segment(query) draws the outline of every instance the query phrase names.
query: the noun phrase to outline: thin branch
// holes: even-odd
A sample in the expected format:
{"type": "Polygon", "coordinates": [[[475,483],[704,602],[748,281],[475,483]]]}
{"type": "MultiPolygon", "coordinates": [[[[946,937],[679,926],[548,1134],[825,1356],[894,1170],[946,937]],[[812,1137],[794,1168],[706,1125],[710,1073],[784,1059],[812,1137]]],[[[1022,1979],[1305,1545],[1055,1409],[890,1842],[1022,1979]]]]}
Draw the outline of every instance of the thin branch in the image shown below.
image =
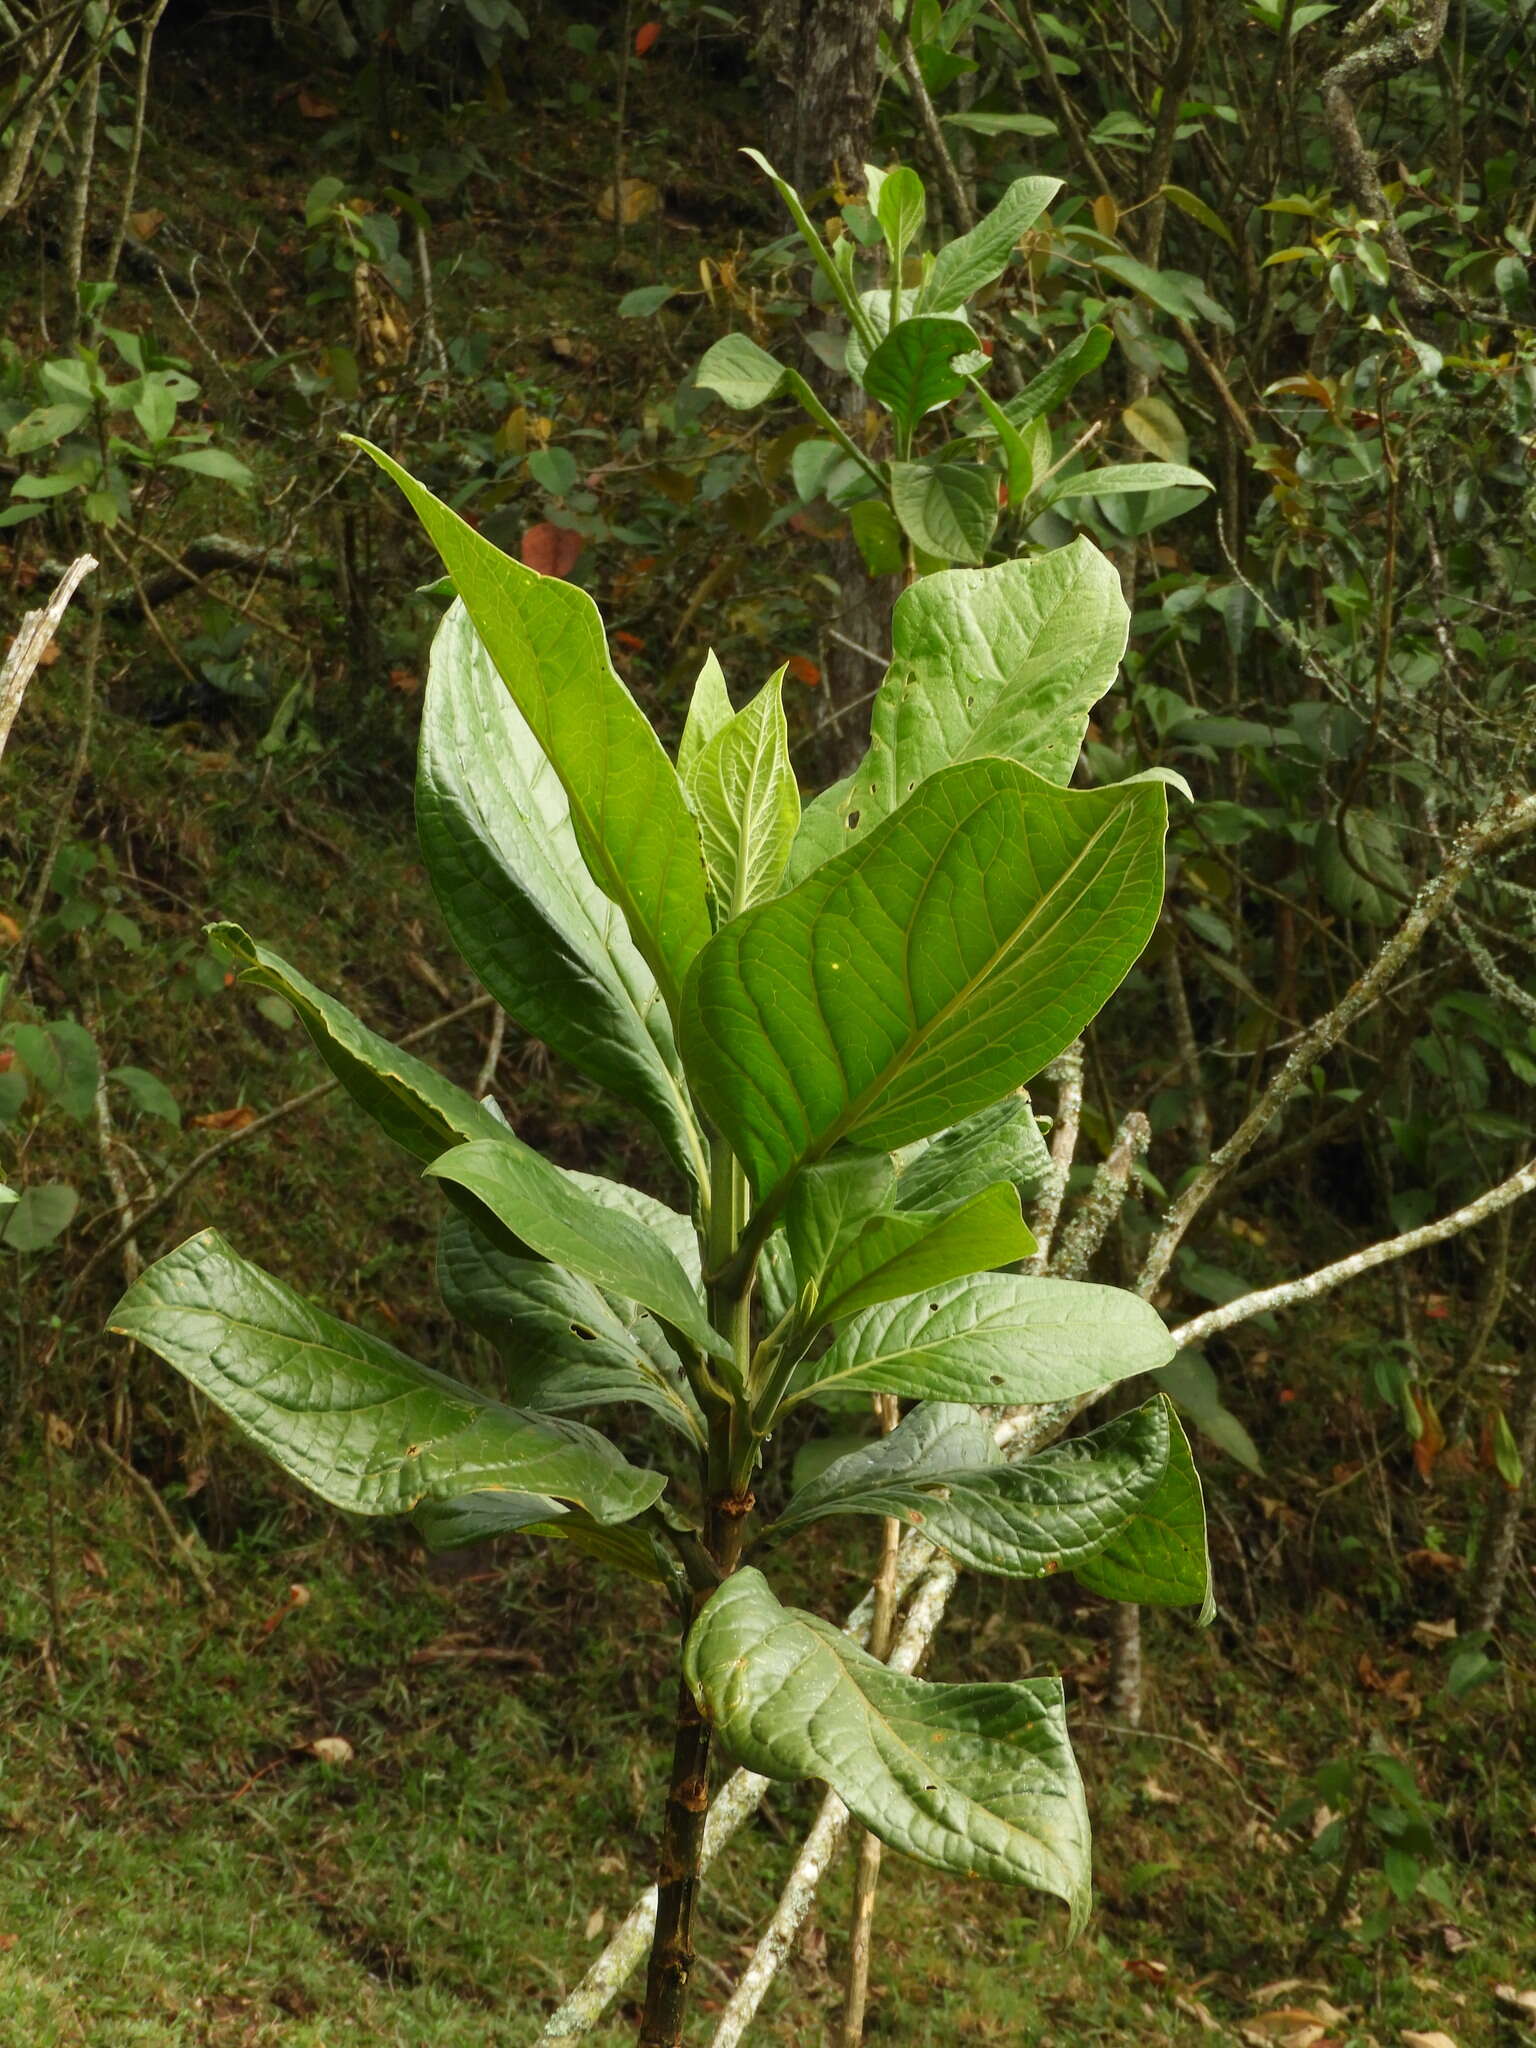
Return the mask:
{"type": "Polygon", "coordinates": [[[1055,1123],[1051,1140],[1051,1165],[1049,1174],[1037,1198],[1030,1224],[1038,1248],[1022,1266],[1024,1273],[1043,1274],[1049,1257],[1052,1241],[1059,1222],[1078,1136],[1083,1094],[1083,1045],[1080,1039],[1065,1049],[1047,1070],[1047,1077],[1056,1080],[1058,1088],[1055,1123]]]}
{"type": "Polygon", "coordinates": [[[1536,796],[1507,786],[1460,832],[1442,871],[1420,890],[1401,925],[1335,1007],[1298,1036],[1286,1060],[1247,1115],[1168,1208],[1138,1277],[1136,1290],[1148,1298],[1156,1291],[1193,1219],[1307,1080],[1312,1067],[1329,1051],[1367,1008],[1380,998],[1432,928],[1450,909],[1457,893],[1480,859],[1536,827],[1536,796]]]}
{"type": "Polygon", "coordinates": [[[1367,1247],[1299,1279],[1241,1296],[1190,1320],[1170,1333],[1173,1341],[1183,1349],[1199,1343],[1216,1333],[1265,1313],[1315,1299],[1378,1266],[1395,1261],[1463,1233],[1536,1190],[1536,1163],[1535,1159],[1504,1180],[1460,1208],[1435,1221],[1367,1247]]]}
{"type": "Polygon", "coordinates": [[[1110,1153],[1098,1168],[1087,1196],[1061,1235],[1058,1246],[1048,1268],[1053,1278],[1080,1279],[1124,1205],[1130,1177],[1136,1165],[1145,1156],[1151,1141],[1151,1127],[1146,1115],[1134,1110],[1123,1120],[1110,1153]]]}

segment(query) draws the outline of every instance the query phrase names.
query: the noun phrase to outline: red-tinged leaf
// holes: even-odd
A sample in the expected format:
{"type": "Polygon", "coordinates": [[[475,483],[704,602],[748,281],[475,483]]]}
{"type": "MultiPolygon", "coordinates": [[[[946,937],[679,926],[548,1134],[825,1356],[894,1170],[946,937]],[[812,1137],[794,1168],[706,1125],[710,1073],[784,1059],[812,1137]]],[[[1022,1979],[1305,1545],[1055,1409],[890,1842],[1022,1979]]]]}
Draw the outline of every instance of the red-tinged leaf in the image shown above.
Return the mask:
{"type": "Polygon", "coordinates": [[[1427,1482],[1432,1478],[1436,1462],[1446,1443],[1445,1431],[1437,1412],[1427,1395],[1416,1389],[1410,1389],[1410,1397],[1419,1415],[1422,1427],[1413,1445],[1413,1459],[1418,1476],[1427,1482]]]}
{"type": "Polygon", "coordinates": [[[822,672],[819,666],[807,656],[797,654],[790,656],[786,664],[787,673],[795,680],[807,687],[814,687],[820,684],[822,677],[822,672]]]}
{"type": "Polygon", "coordinates": [[[218,1131],[236,1131],[244,1129],[256,1121],[257,1112],[248,1105],[240,1105],[226,1110],[210,1112],[192,1117],[189,1122],[196,1127],[218,1131]]]}
{"type": "Polygon", "coordinates": [[[339,109],[336,105],[311,92],[305,87],[301,87],[297,95],[298,110],[304,118],[315,120],[330,120],[337,117],[339,109]]]}
{"type": "Polygon", "coordinates": [[[638,652],[643,650],[646,643],[643,637],[627,630],[616,630],[612,635],[613,640],[617,645],[630,652],[638,652]]]}
{"type": "Polygon", "coordinates": [[[525,530],[520,543],[520,558],[524,565],[544,575],[568,578],[583,550],[584,542],[579,534],[548,522],[537,522],[525,530]]]}
{"type": "Polygon", "coordinates": [[[634,51],[637,56],[643,57],[654,47],[661,34],[661,22],[652,20],[642,24],[635,33],[634,42],[634,51]]]}

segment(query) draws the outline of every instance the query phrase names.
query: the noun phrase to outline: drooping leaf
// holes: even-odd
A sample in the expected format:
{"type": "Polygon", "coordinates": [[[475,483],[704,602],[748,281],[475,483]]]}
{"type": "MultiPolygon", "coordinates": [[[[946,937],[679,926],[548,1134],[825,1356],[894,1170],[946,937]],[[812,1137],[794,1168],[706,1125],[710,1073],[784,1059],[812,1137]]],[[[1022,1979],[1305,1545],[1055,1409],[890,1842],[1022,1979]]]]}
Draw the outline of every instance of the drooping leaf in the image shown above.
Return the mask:
{"type": "Polygon", "coordinates": [[[1341,914],[1377,927],[1394,923],[1402,916],[1413,891],[1392,824],[1379,812],[1353,805],[1344,815],[1342,829],[1335,819],[1323,821],[1314,846],[1319,876],[1329,904],[1341,914]]]}
{"type": "Polygon", "coordinates": [[[1109,352],[1112,342],[1112,332],[1107,326],[1094,325],[1059,351],[1055,358],[1026,385],[1023,391],[1005,402],[1003,409],[1014,426],[1021,429],[1060,406],[1080,380],[1102,364],[1109,352]]]}
{"type": "Polygon", "coordinates": [[[504,555],[380,450],[358,442],[403,491],[444,562],[484,646],[566,791],[572,827],[592,877],[623,911],[634,943],[653,971],[670,1006],[674,1006],[683,975],[710,929],[698,832],[671,763],[643,713],[611,667],[602,620],[589,596],[573,584],[542,576],[504,555]]]}
{"type": "Polygon", "coordinates": [[[1051,1168],[1050,1155],[1026,1094],[1021,1093],[999,1102],[917,1146],[898,1160],[899,1177],[894,1199],[898,1209],[929,1209],[943,1200],[957,1201],[1001,1179],[1012,1183],[1026,1201],[1039,1192],[1051,1168]]]}
{"type": "Polygon", "coordinates": [[[513,1533],[570,1543],[575,1549],[651,1583],[668,1584],[671,1577],[655,1537],[642,1527],[598,1523],[578,1510],[564,1508],[551,1518],[549,1502],[536,1495],[488,1491],[420,1503],[411,1517],[429,1548],[442,1552],[485,1542],[513,1533]]]}
{"type": "Polygon", "coordinates": [[[728,918],[777,892],[800,820],[799,792],[789,757],[788,730],[781,697],[784,672],[781,668],[746,707],[715,732],[696,756],[686,774],[686,791],[697,815],[707,872],[722,918],[728,918]]]}
{"type": "Polygon", "coordinates": [[[1061,191],[1062,180],[1046,177],[1022,177],[1011,182],[997,206],[971,230],[947,243],[939,252],[920,300],[925,311],[946,312],[957,308],[1007,270],[1020,240],[1061,191]]]}
{"type": "Polygon", "coordinates": [[[1134,440],[1157,460],[1179,466],[1187,465],[1189,453],[1189,433],[1171,404],[1155,394],[1148,394],[1137,399],[1123,409],[1120,420],[1134,440]]]}
{"type": "Polygon", "coordinates": [[[577,1424],[524,1413],[415,1363],[381,1340],[320,1310],[238,1255],[216,1232],[206,1230],[148,1268],[121,1299],[110,1320],[112,1330],[145,1344],[190,1381],[297,1480],[337,1508],[373,1515],[408,1512],[424,1499],[447,1499],[486,1487],[538,1494],[582,1508],[595,1521],[620,1523],[657,1500],[665,1478],[629,1465],[605,1439],[577,1424]]]}
{"type": "Polygon", "coordinates": [[[1069,794],[1012,762],[989,758],[942,769],[895,813],[785,896],[747,912],[717,933],[690,976],[680,1040],[686,1070],[704,1107],[730,1141],[761,1199],[776,1198],[788,1176],[846,1138],[870,1149],[902,1146],[974,1113],[1037,1073],[1102,1006],[1142,950],[1154,926],[1162,893],[1163,790],[1152,783],[1069,794]]]}
{"type": "Polygon", "coordinates": [[[18,1194],[13,1193],[0,1218],[0,1246],[9,1252],[26,1254],[43,1250],[61,1235],[76,1214],[79,1199],[77,1189],[59,1181],[30,1184],[18,1194]]]}
{"type": "Polygon", "coordinates": [[[772,1526],[781,1535],[840,1513],[903,1520],[969,1569],[1006,1577],[1037,1577],[1065,1570],[1109,1597],[1162,1605],[1203,1605],[1208,1599],[1209,1576],[1203,1510],[1186,1441],[1167,1399],[1160,1397],[1079,1437],[1056,1443],[1021,1461],[1004,1462],[986,1422],[971,1408],[926,1403],[913,1410],[891,1434],[859,1446],[801,1486],[772,1526]]]}
{"type": "Polygon", "coordinates": [[[891,461],[889,464],[890,503],[903,530],[919,550],[942,561],[963,564],[981,564],[996,525],[998,512],[997,477],[992,470],[968,461],[891,461]]]}
{"type": "Polygon", "coordinates": [[[214,951],[241,971],[242,978],[280,994],[298,1013],[322,1057],[352,1097],[393,1140],[422,1161],[430,1161],[453,1146],[477,1139],[500,1139],[507,1135],[505,1126],[467,1092],[448,1081],[427,1064],[366,1028],[345,1006],[325,995],[279,956],[231,923],[208,928],[214,951]]]}
{"type": "Polygon", "coordinates": [[[8,1045],[39,1091],[58,1109],[78,1122],[87,1119],[94,1111],[100,1072],[99,1056],[91,1032],[73,1019],[60,1018],[43,1025],[20,1021],[6,1026],[1,1042],[8,1045]]]}
{"type": "Polygon", "coordinates": [[[1126,644],[1130,617],[1113,564],[1090,541],[1082,537],[1062,549],[980,571],[959,570],[924,578],[899,597],[892,619],[893,661],[874,703],[869,751],[853,774],[807,806],[789,870],[796,881],[894,811],[929,776],[955,761],[994,755],[1016,760],[1051,781],[1066,784],[1075,767],[1091,707],[1112,685],[1126,644]]]}
{"type": "Polygon", "coordinates": [[[712,391],[734,410],[751,410],[777,397],[787,383],[785,367],[747,336],[738,333],[721,338],[706,352],[695,374],[695,381],[701,388],[712,391]]]}
{"type": "Polygon", "coordinates": [[[871,1308],[848,1322],[826,1353],[800,1368],[791,1398],[792,1404],[826,1391],[892,1392],[918,1399],[996,1405],[1069,1399],[1168,1364],[1174,1348],[1159,1315],[1149,1304],[1128,1292],[1095,1284],[990,1273],[946,1285],[909,1299],[871,1308]]]}
{"type": "Polygon", "coordinates": [[[1009,1183],[998,1183],[939,1210],[900,1210],[870,1218],[839,1247],[825,1275],[814,1312],[817,1323],[835,1322],[867,1307],[1017,1262],[1034,1252],[1035,1240],[1023,1221],[1017,1190],[1009,1183]]]}
{"type": "Polygon", "coordinates": [[[721,666],[711,649],[707,654],[695,682],[677,752],[677,770],[685,784],[700,752],[733,717],[734,713],[721,666]]]}
{"type": "Polygon", "coordinates": [[[976,336],[964,322],[947,318],[919,316],[905,321],[885,336],[864,367],[861,381],[869,396],[888,408],[904,429],[913,430],[925,416],[960,395],[967,388],[969,372],[952,367],[955,358],[975,357],[980,347],[976,336]]]}
{"type": "Polygon", "coordinates": [[[857,1818],[887,1845],[944,1870],[1032,1886],[1065,1900],[1074,1932],[1089,1904],[1089,1828],[1081,1785],[1068,1740],[1060,1681],[1041,1680],[1009,1685],[935,1685],[891,1671],[816,1616],[780,1605],[760,1573],[749,1568],[734,1573],[711,1598],[688,1635],[684,1674],[729,1751],[746,1767],[779,1781],[815,1777],[830,1785],[857,1818]]]}
{"type": "Polygon", "coordinates": [[[682,1366],[653,1317],[623,1297],[610,1298],[586,1280],[544,1260],[520,1258],[493,1241],[467,1217],[450,1212],[440,1230],[437,1258],[438,1285],[449,1311],[493,1341],[507,1370],[506,1392],[515,1405],[537,1412],[564,1414],[623,1402],[644,1406],[694,1443],[703,1443],[702,1424],[682,1366]]]}
{"type": "Polygon", "coordinates": [[[1121,251],[1094,254],[1095,265],[1127,285],[1161,309],[1176,318],[1195,323],[1208,321],[1230,332],[1234,324],[1231,316],[1208,292],[1202,279],[1191,273],[1163,268],[1155,269],[1121,251]]]}
{"type": "Polygon", "coordinates": [[[505,1132],[499,1141],[465,1144],[435,1160],[428,1172],[474,1196],[519,1243],[606,1291],[633,1300],[679,1330],[702,1350],[729,1356],[729,1344],[710,1328],[699,1294],[675,1256],[651,1229],[627,1214],[595,1199],[577,1180],[505,1132]]]}
{"type": "Polygon", "coordinates": [[[1182,1413],[1210,1441],[1250,1472],[1261,1473],[1264,1466],[1249,1431],[1222,1400],[1217,1376],[1203,1353],[1196,1350],[1183,1350],[1156,1371],[1157,1383],[1182,1413]]]}
{"type": "Polygon", "coordinates": [[[1186,1436],[1165,1396],[1150,1405],[1166,1413],[1169,1434],[1168,1455],[1157,1486],[1137,1504],[1136,1514],[1088,1559],[1071,1567],[1080,1583],[1106,1597],[1119,1601],[1155,1605],[1199,1605],[1199,1626],[1208,1625],[1215,1612],[1202,1489],[1186,1436]]]}
{"type": "Polygon", "coordinates": [[[457,947],[479,980],[519,1025],[652,1119],[676,1162],[695,1180],[703,1177],[702,1148],[678,1069],[671,1023],[654,974],[636,949],[617,904],[592,878],[582,857],[562,783],[492,665],[461,603],[453,604],[435,635],[422,718],[416,794],[417,830],[438,903],[457,947]]]}
{"type": "Polygon", "coordinates": [[[138,1066],[127,1065],[111,1069],[105,1078],[124,1089],[140,1113],[154,1116],[178,1128],[181,1122],[180,1107],[166,1084],[157,1076],[138,1066]]]}

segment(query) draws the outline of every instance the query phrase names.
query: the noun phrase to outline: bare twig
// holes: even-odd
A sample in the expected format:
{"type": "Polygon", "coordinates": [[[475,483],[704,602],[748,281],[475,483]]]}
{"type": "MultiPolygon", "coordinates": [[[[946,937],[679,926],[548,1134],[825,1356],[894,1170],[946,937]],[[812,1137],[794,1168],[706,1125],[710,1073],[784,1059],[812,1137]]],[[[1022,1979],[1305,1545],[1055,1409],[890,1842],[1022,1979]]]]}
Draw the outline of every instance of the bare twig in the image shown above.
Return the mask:
{"type": "Polygon", "coordinates": [[[1083,1048],[1080,1039],[1065,1049],[1047,1071],[1047,1078],[1055,1080],[1058,1090],[1055,1121],[1051,1139],[1051,1166],[1049,1175],[1036,1200],[1031,1226],[1038,1250],[1022,1265],[1025,1272],[1038,1274],[1045,1271],[1066,1192],[1070,1170],[1077,1143],[1083,1092],[1083,1048]]]}

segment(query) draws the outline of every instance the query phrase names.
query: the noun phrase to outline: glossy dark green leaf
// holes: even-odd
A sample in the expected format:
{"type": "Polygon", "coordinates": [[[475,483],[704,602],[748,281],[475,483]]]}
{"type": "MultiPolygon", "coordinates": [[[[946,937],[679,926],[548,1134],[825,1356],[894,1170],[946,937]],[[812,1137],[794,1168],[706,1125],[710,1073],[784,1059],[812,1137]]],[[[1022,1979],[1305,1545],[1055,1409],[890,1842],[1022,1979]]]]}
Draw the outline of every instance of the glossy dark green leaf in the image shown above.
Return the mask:
{"type": "Polygon", "coordinates": [[[590,596],[570,582],[538,574],[506,556],[375,447],[359,442],[410,501],[447,569],[487,652],[565,789],[572,826],[593,879],[620,906],[637,949],[649,964],[670,1006],[674,1005],[687,965],[709,934],[710,924],[697,828],[673,768],[647,720],[611,665],[603,623],[590,596]]]}
{"type": "Polygon", "coordinates": [[[1009,1685],[936,1685],[906,1676],[876,1662],[830,1624],[802,1611],[781,1606],[760,1573],[745,1568],[728,1579],[711,1598],[689,1634],[684,1674],[727,1748],[745,1767],[777,1780],[820,1778],[887,1845],[943,1870],[1039,1888],[1066,1901],[1074,1931],[1090,1904],[1089,1829],[1082,1789],[1068,1739],[1060,1681],[1041,1680],[1009,1685]]]}
{"type": "Polygon", "coordinates": [[[434,891],[453,939],[477,978],[520,1026],[652,1119],[674,1160],[696,1181],[705,1177],[701,1144],[678,1072],[672,1026],[654,974],[635,946],[616,902],[594,881],[581,854],[562,783],[493,666],[461,603],[455,603],[434,638],[422,719],[416,794],[417,829],[434,891]]]}
{"type": "Polygon", "coordinates": [[[1050,1155],[1027,1095],[1020,1093],[986,1108],[899,1157],[894,1206],[901,1209],[933,1208],[943,1201],[958,1201],[997,1181],[1006,1179],[1027,1201],[1040,1191],[1051,1168],[1050,1155]]]}
{"type": "Polygon", "coordinates": [[[1063,792],[1012,762],[989,758],[942,769],[896,812],[786,895],[746,913],[716,934],[690,976],[680,1037],[684,1064],[700,1100],[746,1167],[760,1199],[775,1198],[793,1172],[847,1138],[869,1149],[895,1148],[970,1116],[1037,1073],[1097,1013],[1139,954],[1154,928],[1162,893],[1163,791],[1151,783],[1087,792],[1063,792]]]}
{"type": "Polygon", "coordinates": [[[1079,1581],[1091,1590],[1118,1601],[1157,1605],[1198,1605],[1201,1626],[1213,1619],[1215,1612],[1202,1489],[1187,1439],[1165,1396],[1154,1405],[1166,1411],[1169,1429],[1168,1456],[1155,1490],[1138,1503],[1135,1515],[1087,1560],[1071,1567],[1079,1581]]]}
{"type": "Polygon", "coordinates": [[[597,1523],[578,1510],[566,1509],[550,1516],[551,1503],[538,1496],[505,1492],[477,1492],[448,1500],[423,1502],[411,1517],[429,1548],[440,1551],[462,1548],[514,1533],[569,1543],[589,1557],[652,1583],[670,1584],[672,1575],[654,1537],[644,1528],[597,1523]]]}
{"type": "Polygon", "coordinates": [[[631,1299],[672,1325],[702,1350],[729,1357],[729,1344],[710,1328],[698,1290],[672,1251],[646,1223],[596,1198],[589,1188],[505,1132],[500,1140],[465,1145],[440,1157],[428,1172],[472,1195],[519,1243],[606,1291],[631,1299]]]}
{"type": "Polygon", "coordinates": [[[943,562],[980,565],[995,529],[998,515],[998,478],[995,471],[974,462],[934,461],[892,461],[889,465],[890,504],[904,532],[919,550],[943,562]]]}
{"type": "Polygon", "coordinates": [[[621,1402],[644,1406],[696,1444],[703,1441],[702,1424],[682,1366],[653,1318],[624,1297],[609,1298],[591,1283],[547,1261],[521,1258],[493,1242],[466,1216],[450,1212],[440,1230],[437,1262],[439,1287],[449,1311],[494,1342],[507,1370],[507,1394],[516,1405],[540,1413],[573,1413],[621,1402]]]}
{"type": "Polygon", "coordinates": [[[631,1466],[602,1438],[580,1425],[516,1410],[406,1358],[384,1341],[319,1309],[235,1253],[217,1232],[206,1231],[149,1267],[121,1299],[110,1320],[113,1331],[141,1342],[180,1372],[302,1484],[336,1507],[371,1515],[408,1512],[424,1499],[446,1499],[483,1488],[535,1493],[582,1508],[595,1521],[628,1520],[659,1498],[665,1478],[631,1466]]]}
{"type": "Polygon", "coordinates": [[[955,358],[975,357],[980,347],[977,337],[964,322],[946,318],[921,316],[905,321],[885,336],[864,367],[862,381],[868,395],[887,408],[904,428],[911,430],[928,414],[959,396],[968,387],[968,371],[952,368],[955,358]]]}
{"type": "Polygon", "coordinates": [[[395,1142],[424,1162],[465,1141],[504,1138],[507,1128],[486,1108],[423,1061],[372,1032],[343,1005],[323,993],[275,953],[231,923],[209,927],[209,940],[221,957],[240,970],[241,978],[279,994],[297,1011],[318,1051],[346,1090],[395,1142]]]}
{"type": "Polygon", "coordinates": [[[877,1306],[850,1320],[823,1357],[807,1363],[796,1378],[792,1402],[824,1390],[888,1391],[924,1400],[1000,1405],[1068,1399],[1166,1365],[1174,1349],[1160,1316],[1149,1304],[1128,1292],[1095,1284],[990,1273],[949,1284],[908,1300],[877,1306]]]}
{"type": "Polygon", "coordinates": [[[853,774],[808,805],[791,859],[789,874],[796,881],[891,814],[929,775],[954,762],[990,755],[1013,759],[1054,783],[1066,784],[1075,768],[1091,708],[1112,685],[1126,644],[1129,615],[1114,566],[1090,541],[1081,539],[1045,555],[981,570],[960,570],[925,577],[900,596],[892,619],[893,660],[873,705],[870,748],[853,774]]]}
{"type": "Polygon", "coordinates": [[[1203,1513],[1187,1445],[1169,1403],[1160,1397],[1079,1437],[1056,1443],[1022,1461],[1004,1462],[987,1425],[974,1409],[933,1403],[917,1407],[890,1433],[837,1460],[796,1493],[774,1525],[781,1534],[840,1513],[902,1520],[968,1568],[999,1576],[1038,1577],[1069,1569],[1093,1589],[1153,1604],[1197,1606],[1206,1600],[1209,1580],[1203,1513]]]}

